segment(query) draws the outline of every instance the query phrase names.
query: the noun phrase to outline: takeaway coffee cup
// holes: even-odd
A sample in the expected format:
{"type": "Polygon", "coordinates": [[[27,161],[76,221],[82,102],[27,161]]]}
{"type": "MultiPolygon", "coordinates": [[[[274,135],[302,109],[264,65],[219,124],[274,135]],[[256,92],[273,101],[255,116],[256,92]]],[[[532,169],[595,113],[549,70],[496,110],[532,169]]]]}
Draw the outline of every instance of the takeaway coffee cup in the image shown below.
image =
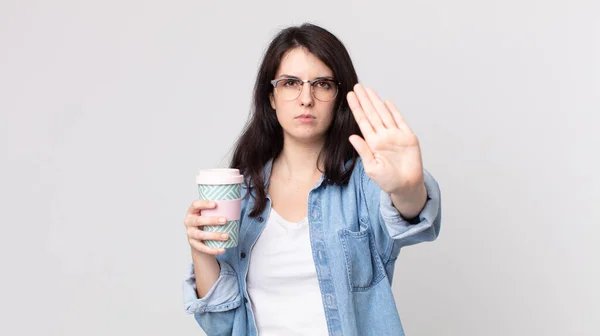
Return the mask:
{"type": "Polygon", "coordinates": [[[229,234],[229,239],[226,241],[207,240],[203,242],[208,246],[214,248],[230,248],[238,245],[239,222],[241,211],[241,188],[244,178],[237,169],[216,168],[218,169],[200,169],[196,178],[196,182],[198,186],[199,198],[203,200],[210,200],[216,202],[216,207],[213,209],[202,210],[201,216],[224,216],[227,220],[226,225],[208,226],[202,226],[204,231],[215,232],[225,232],[229,234]]]}

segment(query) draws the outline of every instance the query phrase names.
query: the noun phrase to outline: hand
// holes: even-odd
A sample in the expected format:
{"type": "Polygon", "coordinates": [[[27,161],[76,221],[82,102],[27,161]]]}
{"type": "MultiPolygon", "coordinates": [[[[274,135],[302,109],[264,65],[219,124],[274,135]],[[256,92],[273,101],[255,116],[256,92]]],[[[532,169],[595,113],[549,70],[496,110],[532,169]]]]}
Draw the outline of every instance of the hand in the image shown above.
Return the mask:
{"type": "Polygon", "coordinates": [[[347,98],[349,105],[363,135],[364,139],[357,135],[352,135],[349,140],[362,159],[364,165],[365,173],[384,191],[390,194],[406,198],[421,198],[424,189],[424,179],[421,152],[418,139],[409,127],[396,107],[390,100],[382,102],[373,89],[366,89],[360,84],[356,84],[353,91],[348,92],[347,98]]]}
{"type": "Polygon", "coordinates": [[[216,232],[211,232],[203,231],[201,227],[207,225],[224,225],[226,221],[225,217],[204,216],[200,215],[202,210],[215,208],[215,203],[207,200],[197,200],[192,203],[187,212],[184,221],[186,228],[186,232],[190,246],[198,252],[210,255],[216,255],[224,253],[225,249],[217,249],[206,246],[203,241],[206,240],[211,240],[226,241],[229,237],[225,232],[225,237],[220,236],[224,233],[216,232]]]}

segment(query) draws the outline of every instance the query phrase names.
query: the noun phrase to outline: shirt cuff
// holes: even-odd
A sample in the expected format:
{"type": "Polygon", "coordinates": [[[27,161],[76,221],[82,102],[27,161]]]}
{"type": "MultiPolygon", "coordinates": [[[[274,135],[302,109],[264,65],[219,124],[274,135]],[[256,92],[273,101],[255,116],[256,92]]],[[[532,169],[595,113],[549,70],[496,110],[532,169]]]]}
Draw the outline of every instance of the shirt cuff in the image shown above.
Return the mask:
{"type": "Polygon", "coordinates": [[[237,308],[241,305],[241,297],[239,294],[239,286],[236,273],[228,263],[221,261],[217,259],[221,269],[219,277],[207,294],[201,299],[198,298],[193,263],[191,264],[183,284],[183,291],[185,311],[189,314],[201,314],[207,312],[216,312],[225,311],[237,308]]]}
{"type": "Polygon", "coordinates": [[[428,199],[423,209],[418,216],[410,221],[402,217],[398,210],[394,206],[390,195],[382,190],[380,193],[380,212],[389,234],[394,239],[402,239],[422,232],[428,229],[433,225],[434,221],[438,215],[440,208],[440,192],[438,184],[432,176],[425,170],[424,177],[425,186],[427,191],[428,199]]]}

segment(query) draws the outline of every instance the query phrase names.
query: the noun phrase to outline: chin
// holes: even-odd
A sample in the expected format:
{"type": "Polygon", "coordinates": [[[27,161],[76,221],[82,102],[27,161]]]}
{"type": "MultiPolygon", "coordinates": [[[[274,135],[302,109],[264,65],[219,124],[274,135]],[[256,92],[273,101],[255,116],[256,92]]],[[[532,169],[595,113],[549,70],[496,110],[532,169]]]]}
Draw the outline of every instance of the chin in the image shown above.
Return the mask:
{"type": "Polygon", "coordinates": [[[288,137],[299,142],[308,143],[323,141],[325,137],[325,132],[315,132],[315,130],[305,131],[297,130],[294,132],[290,132],[286,134],[287,136],[288,137]]]}

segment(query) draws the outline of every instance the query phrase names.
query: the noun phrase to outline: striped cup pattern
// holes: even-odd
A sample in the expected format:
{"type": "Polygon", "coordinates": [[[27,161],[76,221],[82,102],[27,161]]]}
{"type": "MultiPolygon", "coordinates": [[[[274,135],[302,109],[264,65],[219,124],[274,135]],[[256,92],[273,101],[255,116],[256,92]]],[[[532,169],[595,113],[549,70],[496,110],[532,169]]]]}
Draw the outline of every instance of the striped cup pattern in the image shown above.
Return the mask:
{"type": "MultiPolygon", "coordinates": [[[[199,197],[204,200],[235,200],[241,198],[241,184],[231,184],[229,185],[198,185],[199,197]]],[[[232,221],[228,221],[225,225],[219,226],[203,226],[203,230],[210,232],[225,232],[229,234],[229,239],[226,241],[219,241],[207,240],[203,243],[212,248],[230,248],[238,245],[239,224],[237,219],[232,221]]]]}
{"type": "Polygon", "coordinates": [[[233,200],[241,198],[241,184],[232,184],[230,185],[198,185],[199,191],[200,199],[211,200],[233,200]]]}

